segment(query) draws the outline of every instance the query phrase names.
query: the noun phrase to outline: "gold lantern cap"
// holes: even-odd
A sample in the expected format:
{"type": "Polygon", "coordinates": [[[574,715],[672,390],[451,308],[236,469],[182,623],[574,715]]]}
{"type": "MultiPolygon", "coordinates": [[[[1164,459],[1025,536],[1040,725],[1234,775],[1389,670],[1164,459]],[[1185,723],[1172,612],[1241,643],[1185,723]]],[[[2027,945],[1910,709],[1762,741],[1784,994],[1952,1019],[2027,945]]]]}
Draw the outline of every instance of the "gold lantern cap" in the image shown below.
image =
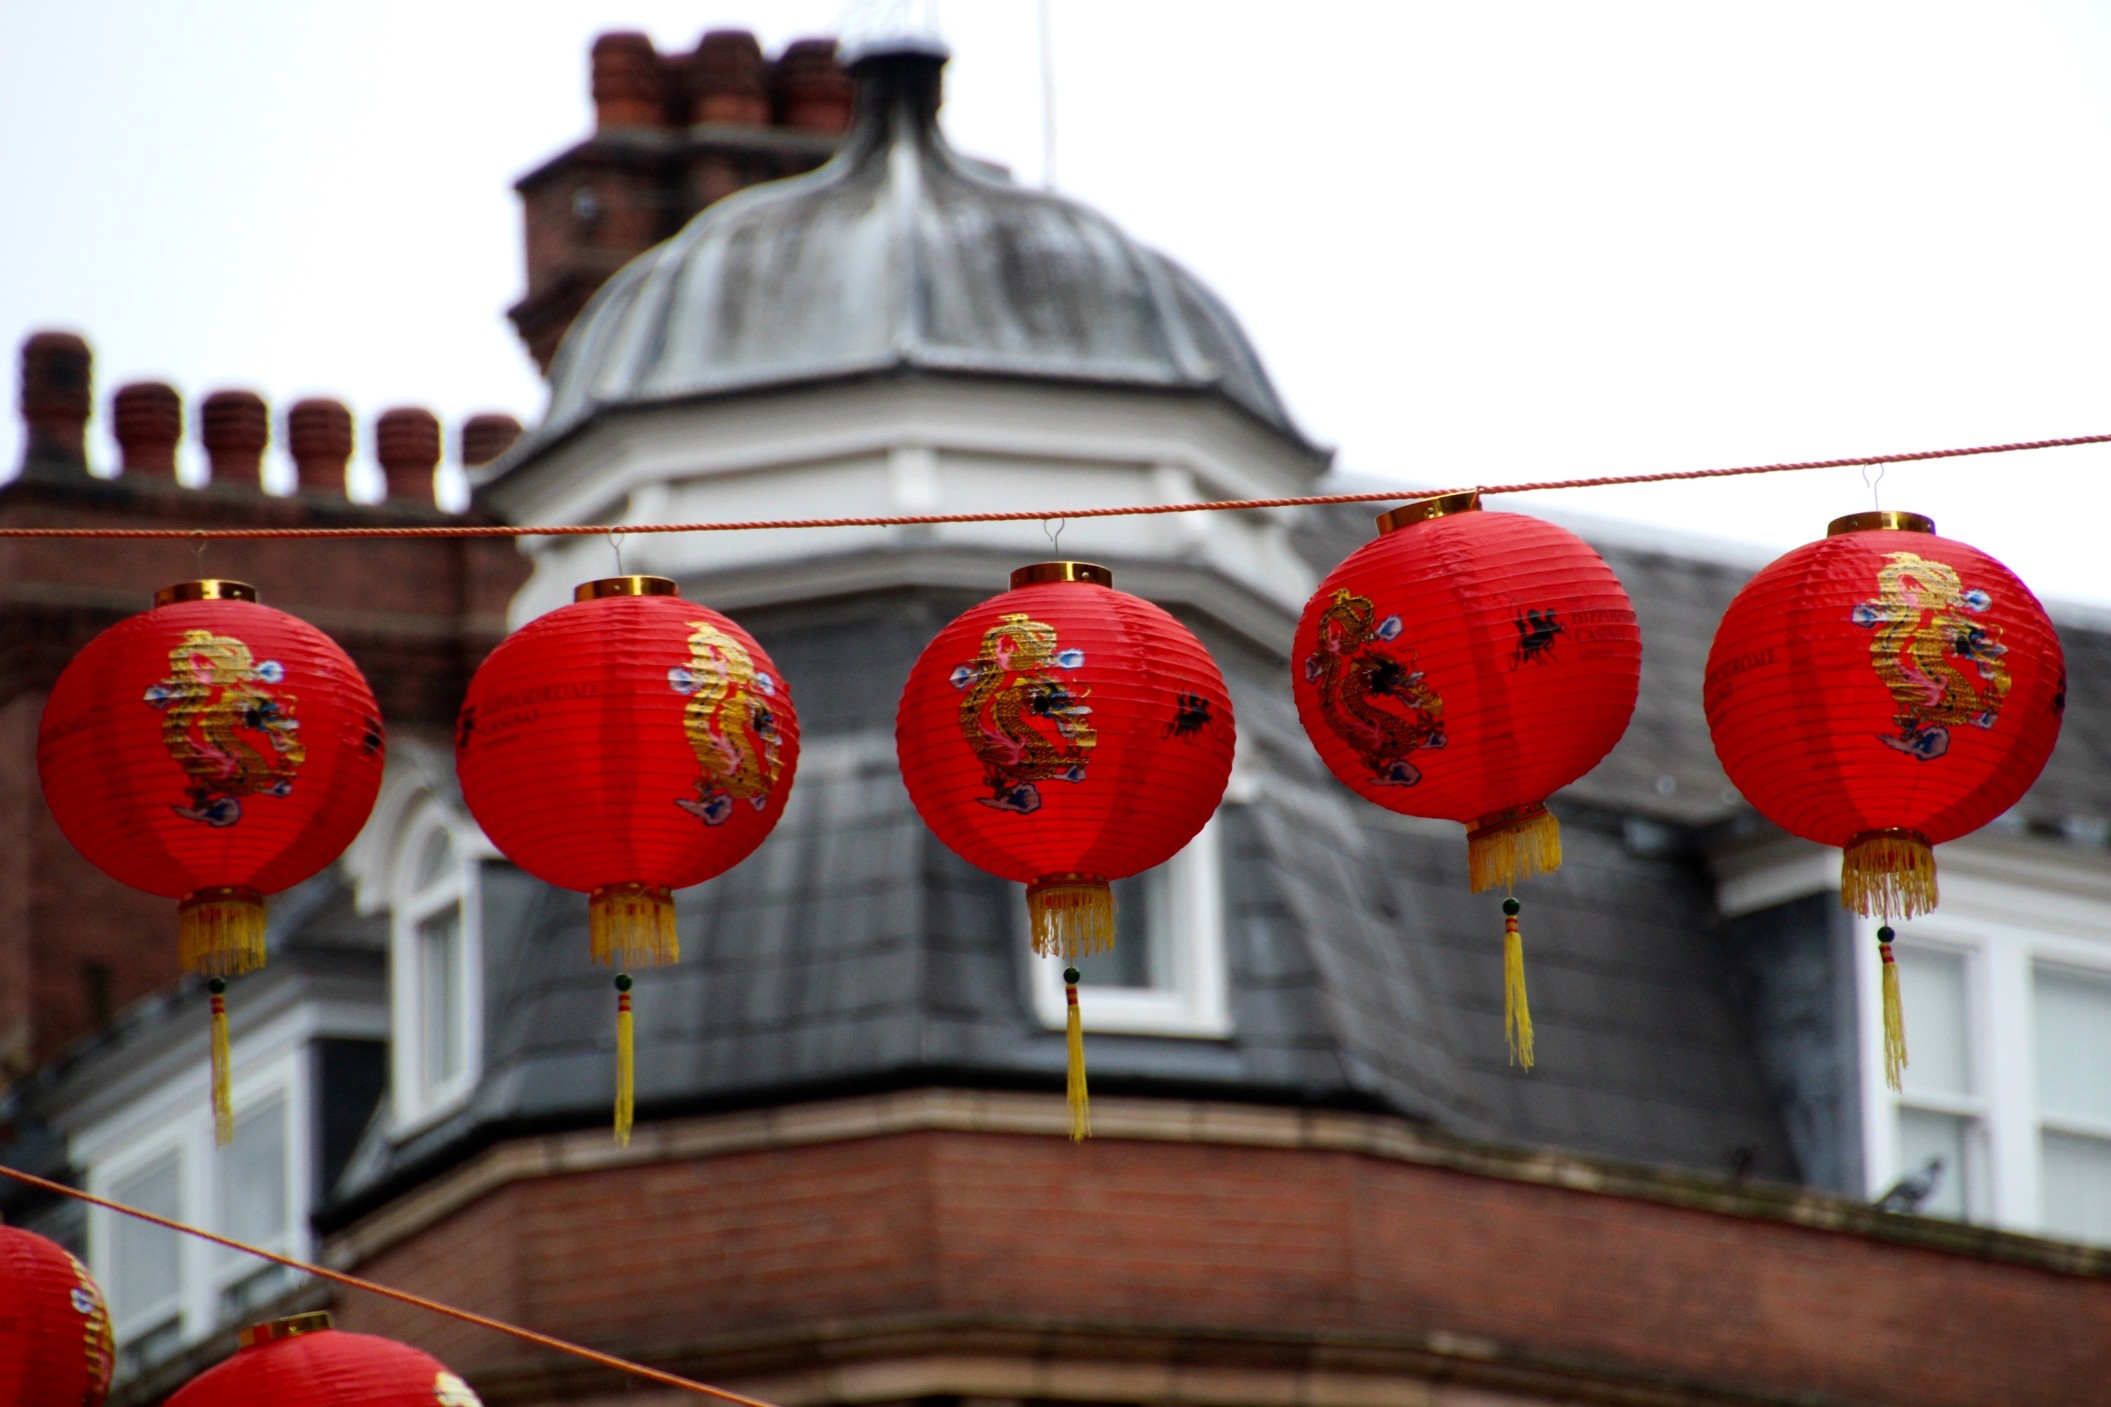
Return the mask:
{"type": "Polygon", "coordinates": [[[1848,515],[1832,520],[1826,529],[1828,537],[1858,532],[1879,530],[1902,531],[1935,534],[1934,519],[1921,514],[1898,510],[1877,510],[1848,515]]]}
{"type": "Polygon", "coordinates": [[[1454,514],[1481,510],[1480,494],[1478,490],[1430,497],[1377,515],[1376,522],[1381,533],[1392,532],[1420,522],[1454,514]]]}
{"type": "Polygon", "coordinates": [[[1010,588],[1017,589],[1028,585],[1059,582],[1073,582],[1112,588],[1113,583],[1112,570],[1099,564],[1080,561],[1050,561],[1021,566],[1010,574],[1010,588]]]}
{"type": "Polygon", "coordinates": [[[238,1338],[239,1349],[248,1349],[289,1338],[332,1329],[332,1319],[328,1312],[316,1311],[291,1316],[247,1327],[240,1331],[238,1338]]]}
{"type": "Polygon", "coordinates": [[[226,600],[258,602],[257,588],[249,583],[225,579],[199,579],[174,584],[156,591],[153,604],[158,607],[184,602],[212,600],[226,600]]]}
{"type": "Polygon", "coordinates": [[[611,597],[632,596],[679,596],[678,584],[669,578],[645,575],[625,575],[584,582],[575,588],[574,603],[611,597]]]}

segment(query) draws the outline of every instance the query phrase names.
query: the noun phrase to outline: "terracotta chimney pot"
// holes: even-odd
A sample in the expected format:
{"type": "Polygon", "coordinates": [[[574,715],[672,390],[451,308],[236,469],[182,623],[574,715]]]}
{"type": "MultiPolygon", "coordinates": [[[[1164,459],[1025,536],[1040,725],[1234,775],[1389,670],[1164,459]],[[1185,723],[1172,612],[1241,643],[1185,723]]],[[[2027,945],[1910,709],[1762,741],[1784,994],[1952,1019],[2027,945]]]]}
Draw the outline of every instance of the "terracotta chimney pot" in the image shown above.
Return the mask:
{"type": "Polygon", "coordinates": [[[173,387],[161,382],[138,382],[119,387],[112,399],[113,430],[122,454],[121,469],[124,474],[141,474],[172,478],[176,471],[177,447],[182,435],[183,411],[181,397],[173,387]]]}
{"type": "Polygon", "coordinates": [[[834,39],[800,39],[787,46],[778,62],[776,74],[780,122],[795,129],[831,133],[845,132],[850,125],[855,86],[840,62],[834,39]]]}
{"type": "Polygon", "coordinates": [[[422,407],[398,407],[383,412],[376,422],[375,437],[376,456],[385,474],[388,500],[413,500],[428,504],[435,503],[435,473],[442,454],[441,425],[435,414],[422,407]]]}
{"type": "Polygon", "coordinates": [[[754,34],[743,30],[716,30],[705,33],[689,63],[690,122],[768,125],[772,119],[767,66],[760,46],[754,34]]]}
{"type": "Polygon", "coordinates": [[[286,433],[289,452],[295,463],[299,490],[342,498],[346,492],[347,465],[354,448],[353,418],[343,402],[328,398],[311,398],[298,401],[287,413],[286,433]]]}
{"type": "Polygon", "coordinates": [[[470,417],[461,427],[459,440],[460,461],[465,468],[471,468],[491,462],[505,452],[523,434],[523,427],[515,417],[501,413],[482,413],[470,417]]]}
{"type": "Polygon", "coordinates": [[[261,396],[248,390],[221,390],[208,395],[201,405],[201,438],[209,458],[211,480],[213,484],[262,489],[262,456],[270,441],[268,407],[261,396]]]}
{"type": "Polygon", "coordinates": [[[86,341],[75,333],[40,330],[22,343],[20,370],[20,413],[25,424],[23,466],[38,465],[48,469],[87,471],[85,429],[92,410],[92,353],[86,341]]]}
{"type": "Polygon", "coordinates": [[[639,32],[609,32],[598,37],[592,46],[591,81],[598,130],[616,127],[659,127],[667,124],[666,80],[661,61],[649,37],[639,32]]]}

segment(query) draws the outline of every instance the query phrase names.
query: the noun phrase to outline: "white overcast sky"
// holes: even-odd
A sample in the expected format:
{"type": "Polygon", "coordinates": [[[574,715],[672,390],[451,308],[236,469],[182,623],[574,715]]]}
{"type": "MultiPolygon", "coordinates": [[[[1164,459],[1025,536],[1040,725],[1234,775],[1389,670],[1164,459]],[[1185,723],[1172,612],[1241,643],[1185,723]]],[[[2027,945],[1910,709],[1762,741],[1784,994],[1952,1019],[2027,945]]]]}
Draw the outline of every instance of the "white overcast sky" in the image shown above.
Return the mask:
{"type": "MultiPolygon", "coordinates": [[[[2111,431],[2111,4],[1730,0],[1254,4],[1052,0],[1058,185],[1194,268],[1238,312],[1298,418],[1351,475],[1432,485],[1706,467],[2111,431]]],[[[362,419],[395,403],[428,404],[450,422],[487,407],[535,418],[542,386],[502,314],[523,287],[514,177],[588,132],[587,45],[598,30],[635,27],[684,50],[708,27],[748,26],[769,46],[841,25],[844,0],[301,2],[278,0],[0,0],[0,318],[11,406],[0,422],[0,467],[19,457],[12,349],[29,330],[65,326],[88,335],[99,358],[95,458],[110,463],[106,394],[133,377],[169,378],[192,400],[222,386],[254,386],[281,410],[301,394],[340,395],[362,419]]],[[[2101,571],[2111,450],[2092,448],[1889,470],[1881,494],[2008,561],[2047,598],[2111,606],[2111,572],[2101,571]]],[[[1856,470],[1706,484],[1566,492],[1537,506],[1735,541],[1756,561],[1871,503],[1856,470]]],[[[954,51],[945,121],[958,145],[1042,180],[1043,131],[1034,0],[943,0],[938,16],[954,51]]]]}

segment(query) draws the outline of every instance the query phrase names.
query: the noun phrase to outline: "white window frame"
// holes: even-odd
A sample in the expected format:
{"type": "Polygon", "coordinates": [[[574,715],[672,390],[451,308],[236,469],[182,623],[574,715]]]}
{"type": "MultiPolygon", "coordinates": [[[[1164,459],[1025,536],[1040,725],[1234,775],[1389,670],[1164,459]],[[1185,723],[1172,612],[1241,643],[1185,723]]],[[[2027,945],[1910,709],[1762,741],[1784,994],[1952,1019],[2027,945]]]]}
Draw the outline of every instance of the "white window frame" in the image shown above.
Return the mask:
{"type": "MultiPolygon", "coordinates": [[[[286,1218],[275,1241],[252,1242],[262,1249],[297,1258],[305,1258],[307,1238],[303,1229],[310,1209],[307,1183],[309,1155],[301,1126],[295,1123],[294,1089],[306,1082],[292,1081],[289,1070],[285,1083],[251,1091],[246,1099],[235,1103],[233,1115],[236,1128],[265,1105],[276,1102],[280,1109],[283,1145],[281,1175],[285,1192],[286,1218]]],[[[271,1264],[240,1252],[212,1248],[216,1262],[211,1278],[212,1316],[217,1321],[222,1295],[254,1274],[272,1268],[271,1264]]],[[[200,1179],[210,1188],[213,1204],[213,1228],[223,1230],[221,1179],[216,1176],[200,1179]]],[[[233,1149],[213,1148],[211,1172],[218,1173],[233,1149]]]]}
{"type": "Polygon", "coordinates": [[[481,866],[491,847],[478,828],[430,793],[407,811],[394,853],[390,883],[391,1135],[399,1140],[426,1128],[464,1105],[481,1077],[483,1035],[481,899],[481,866]],[[456,1028],[463,1047],[456,1075],[437,1084],[426,1080],[422,1023],[424,1000],[419,924],[450,907],[457,908],[456,1028]],[[454,860],[451,871],[421,885],[413,872],[429,838],[444,835],[454,860]]]}
{"type": "MultiPolygon", "coordinates": [[[[223,1152],[215,1144],[208,1066],[201,1060],[104,1127],[84,1131],[72,1154],[86,1169],[87,1190],[111,1198],[126,1180],[173,1156],[177,1166],[179,1221],[222,1232],[217,1171],[223,1152]]],[[[238,1122],[266,1103],[280,1102],[285,1120],[286,1223],[278,1243],[264,1248],[305,1260],[314,1252],[308,1221],[312,1209],[313,1047],[298,1021],[265,1028],[233,1048],[233,1111],[238,1122]]],[[[177,1234],[179,1291],[176,1306],[179,1344],[193,1344],[219,1328],[221,1292],[265,1264],[188,1235],[177,1234]]],[[[90,1206],[87,1262],[99,1280],[110,1275],[117,1213],[90,1206]]],[[[151,1314],[130,1314],[112,1324],[120,1346],[168,1320],[168,1305],[157,1305],[151,1314]]]]}
{"type": "MultiPolygon", "coordinates": [[[[1221,1040],[1231,1034],[1224,932],[1223,872],[1220,809],[1187,846],[1162,866],[1170,931],[1153,939],[1164,943],[1165,985],[1147,989],[1081,983],[1079,992],[1082,1027],[1089,1034],[1127,1034],[1221,1040]]],[[[1067,1021],[1067,1001],[1061,974],[1067,964],[1062,958],[1029,957],[1030,983],[1035,1014],[1046,1029],[1063,1030],[1067,1021]]]]}
{"type": "MultiPolygon", "coordinates": [[[[196,1179],[184,1129],[162,1131],[158,1136],[129,1150],[118,1160],[91,1168],[86,1187],[95,1195],[122,1200],[124,1183],[164,1163],[174,1164],[178,1190],[176,1215],[188,1222],[194,1209],[193,1189],[196,1179]]],[[[179,1326],[179,1337],[188,1337],[191,1306],[188,1288],[192,1281],[195,1239],[171,1232],[177,1243],[177,1287],[173,1302],[156,1304],[144,1311],[123,1304],[121,1299],[112,1300],[112,1330],[119,1344],[138,1339],[163,1325],[173,1314],[179,1326]]],[[[90,1205],[88,1230],[89,1254],[85,1257],[99,1282],[115,1287],[122,1282],[113,1258],[120,1214],[90,1205]]]]}
{"type": "MultiPolygon", "coordinates": [[[[1876,941],[1877,920],[1857,920],[1855,951],[1860,1021],[1864,1161],[1870,1196],[1878,1195],[1909,1170],[1900,1166],[1897,1131],[1900,1105],[1971,1115],[1978,1159],[1967,1208],[1968,1219],[2035,1234],[2044,1230],[2041,1135],[2047,1124],[2038,1103],[2034,1011],[2035,973],[2040,964],[2111,980],[2111,879],[2095,856],[2079,859],[2017,840],[1983,837],[1937,848],[1942,901],[1935,913],[1895,926],[1899,945],[1957,954],[1965,958],[1968,1055],[1976,1094],[1965,1102],[1893,1094],[1882,1077],[1881,960],[1876,941]]],[[[2111,1134],[2064,1118],[2053,1123],[2054,1131],[2100,1136],[2111,1134]]],[[[1905,1011],[1909,1055],[1912,1042],[1912,1011],[1905,1011]]]]}

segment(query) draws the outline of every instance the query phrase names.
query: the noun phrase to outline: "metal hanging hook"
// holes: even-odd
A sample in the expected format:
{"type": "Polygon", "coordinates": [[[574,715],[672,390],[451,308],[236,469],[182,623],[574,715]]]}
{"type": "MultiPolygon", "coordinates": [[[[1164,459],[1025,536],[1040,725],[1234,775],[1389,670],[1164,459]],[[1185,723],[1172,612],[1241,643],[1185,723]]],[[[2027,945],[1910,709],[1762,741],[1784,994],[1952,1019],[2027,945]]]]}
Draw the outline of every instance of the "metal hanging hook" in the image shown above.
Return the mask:
{"type": "Polygon", "coordinates": [[[1044,533],[1050,541],[1052,554],[1060,555],[1060,537],[1068,519],[1060,518],[1043,518],[1042,523],[1044,533]]]}
{"type": "Polygon", "coordinates": [[[196,575],[202,579],[204,575],[203,558],[210,541],[201,533],[194,536],[192,543],[196,575]]]}
{"type": "Polygon", "coordinates": [[[1872,495],[1872,509],[1881,511],[1879,487],[1885,475],[1887,466],[1880,464],[1863,466],[1861,471],[1865,484],[1870,488],[1872,495]]]}
{"type": "Polygon", "coordinates": [[[626,575],[622,552],[622,542],[626,534],[620,532],[610,531],[607,535],[615,560],[615,575],[620,576],[626,575]]]}

